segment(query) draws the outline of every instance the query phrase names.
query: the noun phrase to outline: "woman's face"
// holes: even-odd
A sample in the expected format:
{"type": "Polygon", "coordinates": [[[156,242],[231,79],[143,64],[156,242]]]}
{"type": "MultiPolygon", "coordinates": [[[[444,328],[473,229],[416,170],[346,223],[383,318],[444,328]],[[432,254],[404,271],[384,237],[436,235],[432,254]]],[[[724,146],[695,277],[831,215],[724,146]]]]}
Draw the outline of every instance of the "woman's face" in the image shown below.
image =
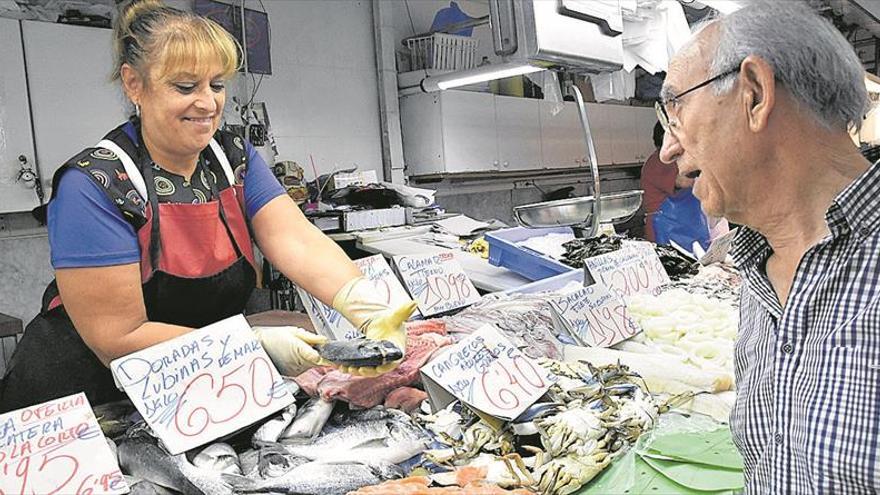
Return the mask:
{"type": "Polygon", "coordinates": [[[181,71],[169,77],[161,78],[150,76],[148,81],[128,93],[132,100],[139,104],[144,138],[151,147],[157,148],[166,156],[192,157],[197,155],[205,148],[220,125],[226,94],[225,87],[226,83],[219,66],[200,74],[188,71],[181,71]]]}

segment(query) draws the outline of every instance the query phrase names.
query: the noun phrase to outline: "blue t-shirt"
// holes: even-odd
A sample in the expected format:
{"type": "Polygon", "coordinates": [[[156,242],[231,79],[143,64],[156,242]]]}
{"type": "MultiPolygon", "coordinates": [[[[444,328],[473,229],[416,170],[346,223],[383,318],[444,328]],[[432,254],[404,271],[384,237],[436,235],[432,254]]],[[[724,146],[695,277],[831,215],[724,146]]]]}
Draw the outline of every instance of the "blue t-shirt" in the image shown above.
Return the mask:
{"type": "MultiPolygon", "coordinates": [[[[140,249],[136,232],[130,223],[125,220],[117,207],[102,188],[85,173],[66,171],[60,178],[53,198],[48,205],[47,215],[51,260],[54,269],[109,266],[140,262],[140,249]]],[[[247,218],[251,220],[265,204],[285,192],[265,162],[250,143],[245,142],[245,148],[248,158],[247,172],[243,181],[247,218]]]]}

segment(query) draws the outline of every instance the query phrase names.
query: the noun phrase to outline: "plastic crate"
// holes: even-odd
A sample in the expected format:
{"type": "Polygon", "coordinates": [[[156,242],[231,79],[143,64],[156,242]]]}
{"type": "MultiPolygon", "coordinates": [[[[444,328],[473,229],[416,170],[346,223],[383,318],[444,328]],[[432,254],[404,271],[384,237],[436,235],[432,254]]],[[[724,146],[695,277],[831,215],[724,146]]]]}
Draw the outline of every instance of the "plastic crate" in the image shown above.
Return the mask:
{"type": "Polygon", "coordinates": [[[573,233],[572,229],[568,227],[558,227],[543,229],[529,229],[522,227],[516,227],[488,233],[484,236],[489,245],[489,261],[491,265],[504,267],[531,280],[540,280],[573,270],[573,268],[542,254],[516,244],[532,237],[537,237],[552,233],[573,233]]]}
{"type": "Polygon", "coordinates": [[[407,46],[410,51],[411,70],[433,69],[438,70],[456,70],[469,69],[477,66],[476,54],[478,43],[477,39],[464,36],[440,33],[436,33],[426,36],[407,39],[407,46]]]}
{"type": "Polygon", "coordinates": [[[543,292],[549,292],[558,291],[567,285],[573,282],[583,285],[584,281],[584,273],[583,269],[573,269],[573,270],[514,288],[503,292],[506,294],[533,294],[543,292]]]}

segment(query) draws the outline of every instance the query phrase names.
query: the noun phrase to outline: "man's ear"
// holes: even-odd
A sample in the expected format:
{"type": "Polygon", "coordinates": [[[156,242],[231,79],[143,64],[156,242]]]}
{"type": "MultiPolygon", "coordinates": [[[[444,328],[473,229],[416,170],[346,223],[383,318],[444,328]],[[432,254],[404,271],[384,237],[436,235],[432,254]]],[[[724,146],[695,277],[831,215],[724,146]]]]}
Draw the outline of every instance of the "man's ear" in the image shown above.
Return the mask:
{"type": "Polygon", "coordinates": [[[743,60],[740,67],[740,80],[742,96],[742,107],[746,113],[750,129],[754,132],[760,132],[766,128],[775,104],[776,88],[776,83],[773,69],[767,61],[758,56],[750,55],[743,60]]]}
{"type": "Polygon", "coordinates": [[[128,64],[122,64],[120,71],[120,78],[126,95],[133,104],[140,104],[140,100],[143,94],[145,83],[141,74],[128,64]]]}

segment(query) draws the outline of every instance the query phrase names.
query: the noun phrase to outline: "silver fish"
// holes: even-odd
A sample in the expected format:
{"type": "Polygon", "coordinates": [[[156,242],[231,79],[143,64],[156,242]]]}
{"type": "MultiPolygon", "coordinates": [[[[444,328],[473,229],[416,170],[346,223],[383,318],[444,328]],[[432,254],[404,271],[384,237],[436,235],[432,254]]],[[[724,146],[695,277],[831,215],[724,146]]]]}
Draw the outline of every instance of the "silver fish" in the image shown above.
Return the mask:
{"type": "Polygon", "coordinates": [[[293,469],[281,476],[272,478],[243,480],[239,478],[229,480],[237,493],[270,492],[295,493],[305,495],[342,495],[366,486],[372,486],[387,480],[399,478],[404,475],[403,470],[395,465],[387,463],[377,463],[370,465],[337,463],[309,462],[293,469]]]}
{"type": "Polygon", "coordinates": [[[399,411],[378,407],[368,410],[351,412],[341,417],[326,428],[323,433],[310,444],[285,445],[285,450],[294,455],[316,461],[339,463],[400,463],[422,452],[427,446],[430,440],[428,434],[411,420],[409,416],[399,411]]]}
{"type": "Polygon", "coordinates": [[[129,484],[130,490],[129,495],[175,495],[176,492],[165,487],[146,480],[140,480],[129,484]]]}
{"type": "Polygon", "coordinates": [[[253,436],[252,441],[253,447],[258,448],[265,444],[278,442],[279,438],[293,421],[298,410],[295,402],[284,409],[277,415],[267,421],[257,430],[253,436]]]}
{"type": "Polygon", "coordinates": [[[334,408],[335,402],[329,402],[319,398],[313,398],[306,403],[298,412],[292,424],[284,430],[278,438],[278,442],[288,444],[309,443],[319,434],[328,420],[334,408]]]}
{"type": "Polygon", "coordinates": [[[239,454],[239,463],[243,476],[250,476],[254,473],[258,473],[258,467],[260,456],[260,449],[249,449],[239,454]]]}
{"type": "Polygon", "coordinates": [[[189,462],[184,454],[172,455],[159,445],[156,439],[141,432],[120,440],[118,446],[119,464],[123,472],[136,477],[187,495],[232,495],[231,485],[224,481],[223,475],[232,478],[236,475],[225,474],[194,466],[189,462]]]}
{"type": "Polygon", "coordinates": [[[229,474],[242,474],[239,462],[238,456],[233,448],[229,445],[225,443],[216,443],[210,445],[202,450],[193,458],[192,463],[196,467],[229,474]]]}

